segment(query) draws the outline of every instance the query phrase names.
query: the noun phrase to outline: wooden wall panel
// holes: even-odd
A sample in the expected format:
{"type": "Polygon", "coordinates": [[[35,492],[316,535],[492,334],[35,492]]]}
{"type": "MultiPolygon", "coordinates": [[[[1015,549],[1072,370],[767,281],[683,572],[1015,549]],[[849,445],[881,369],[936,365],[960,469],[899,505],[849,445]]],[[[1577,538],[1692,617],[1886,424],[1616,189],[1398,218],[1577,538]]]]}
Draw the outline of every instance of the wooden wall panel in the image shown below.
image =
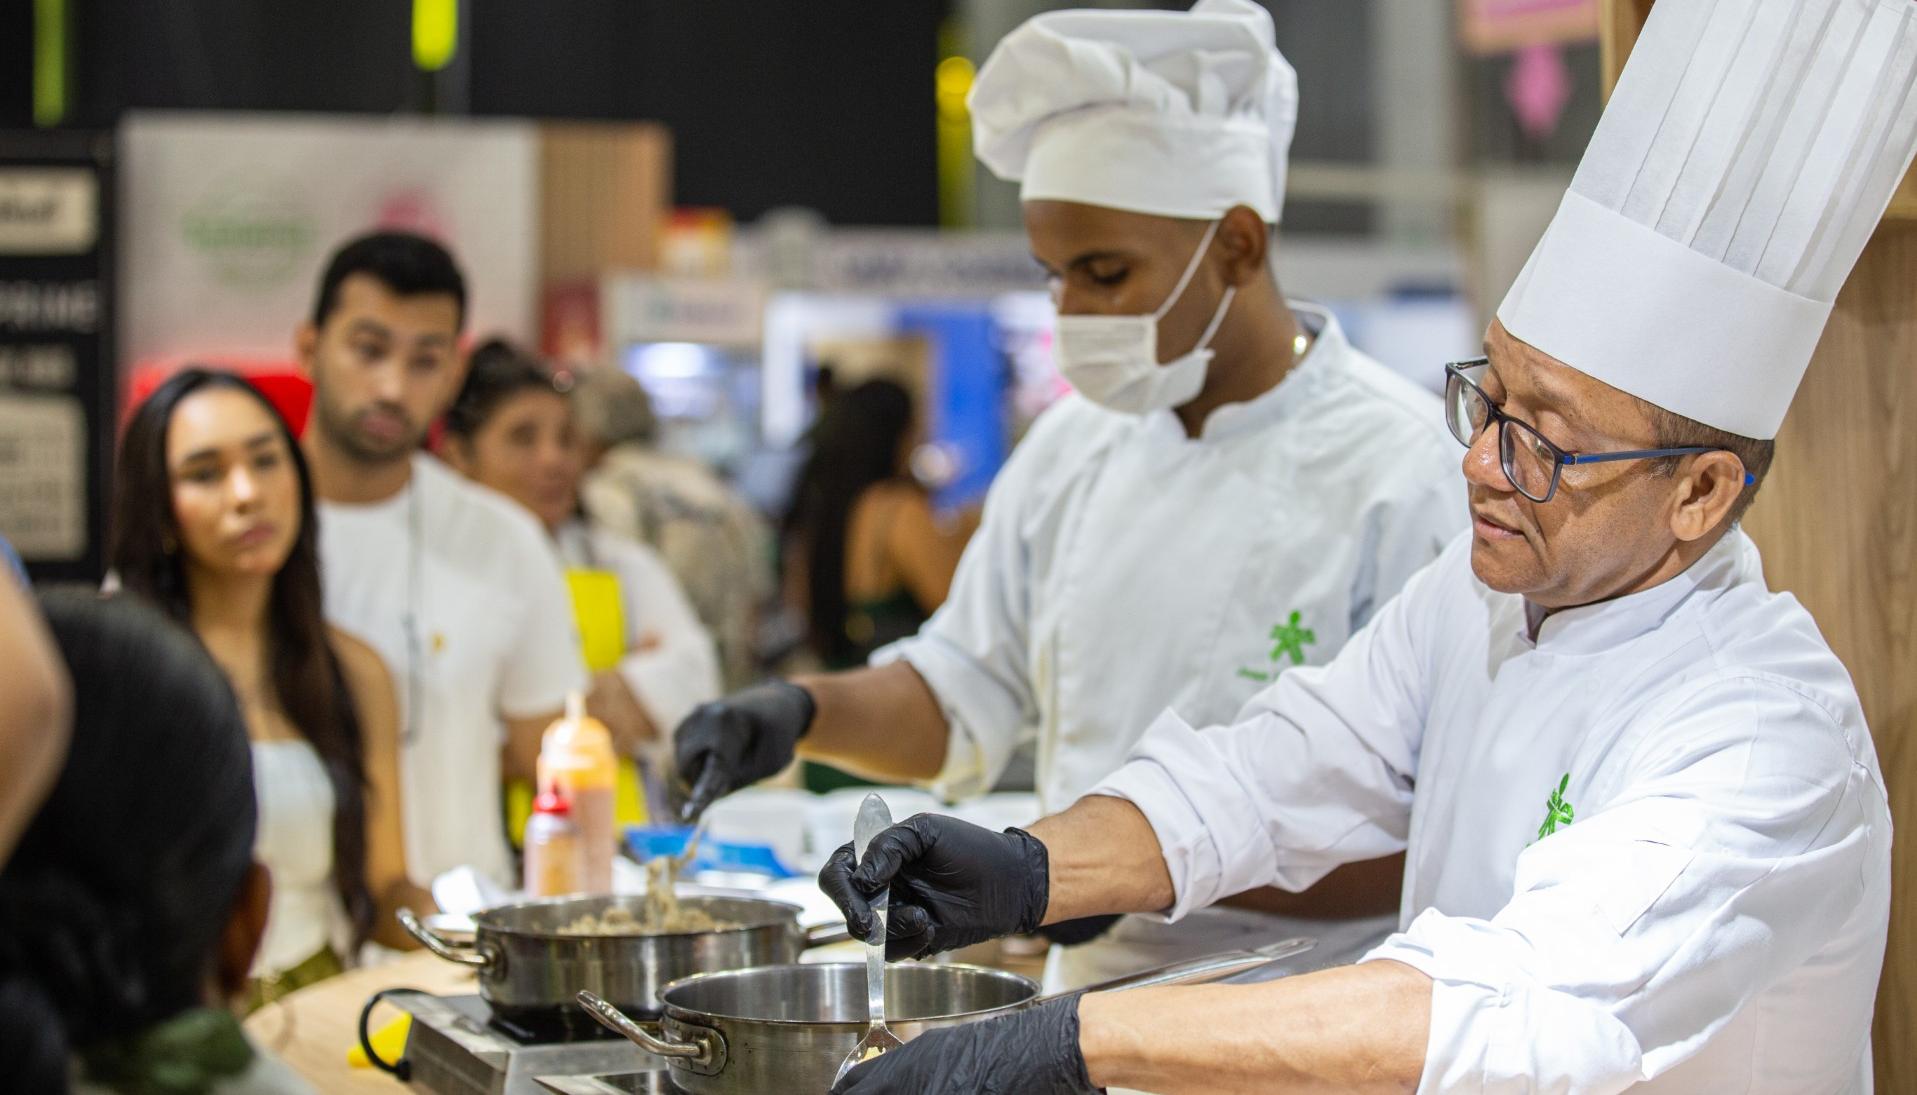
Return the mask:
{"type": "MultiPolygon", "coordinates": [[[[1884,770],[1894,818],[1892,923],[1872,1037],[1878,1092],[1917,1092],[1917,175],[1907,176],[1881,226],[1847,282],[1780,436],[1775,465],[1745,524],[1762,551],[1769,585],[1792,592],[1804,603],[1856,682],[1884,770]]],[[[1607,94],[1635,39],[1652,0],[1605,0],[1601,28],[1607,94]]]]}

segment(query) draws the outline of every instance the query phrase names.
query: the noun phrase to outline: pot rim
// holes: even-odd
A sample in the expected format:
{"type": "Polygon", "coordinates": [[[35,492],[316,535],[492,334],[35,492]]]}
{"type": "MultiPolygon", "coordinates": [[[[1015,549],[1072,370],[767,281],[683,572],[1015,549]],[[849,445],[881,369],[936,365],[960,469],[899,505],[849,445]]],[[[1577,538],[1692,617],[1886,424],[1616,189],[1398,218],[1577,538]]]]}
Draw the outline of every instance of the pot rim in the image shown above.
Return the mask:
{"type": "Polygon", "coordinates": [[[570,903],[593,898],[611,900],[644,895],[613,895],[580,893],[512,903],[479,911],[472,916],[477,935],[573,943],[586,943],[606,941],[623,942],[654,939],[685,939],[708,936],[726,936],[783,927],[796,928],[803,910],[799,905],[767,898],[695,894],[683,895],[690,898],[748,902],[765,906],[769,917],[765,922],[697,931],[602,934],[573,934],[504,926],[493,922],[497,916],[522,910],[570,903]],[[784,912],[784,917],[769,918],[775,910],[784,912]]]}
{"type": "MultiPolygon", "coordinates": [[[[692,974],[667,983],[659,989],[658,998],[665,1016],[689,1025],[708,1026],[712,1020],[765,1024],[781,1027],[800,1027],[808,1029],[837,1028],[864,1030],[870,1025],[867,1019],[839,1022],[826,1020],[784,1019],[744,1016],[692,1009],[670,1002],[666,997],[676,989],[702,981],[741,976],[763,970],[792,968],[847,969],[863,971],[863,963],[834,962],[830,963],[775,963],[737,969],[692,974]]],[[[975,964],[957,963],[923,964],[921,968],[975,971],[1023,982],[1030,990],[1030,995],[1020,1001],[983,1008],[896,1020],[898,1024],[952,1021],[984,1016],[1024,1006],[1041,995],[1041,986],[1030,978],[1014,972],[975,964]]]]}

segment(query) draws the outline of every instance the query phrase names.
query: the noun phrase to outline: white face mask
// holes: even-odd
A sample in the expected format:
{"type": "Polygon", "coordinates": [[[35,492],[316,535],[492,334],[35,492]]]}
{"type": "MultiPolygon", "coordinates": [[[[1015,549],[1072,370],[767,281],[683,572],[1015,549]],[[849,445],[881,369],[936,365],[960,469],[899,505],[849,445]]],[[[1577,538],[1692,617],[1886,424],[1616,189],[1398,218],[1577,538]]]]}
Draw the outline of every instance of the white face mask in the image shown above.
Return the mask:
{"type": "Polygon", "coordinates": [[[1212,223],[1171,295],[1156,312],[1146,315],[1059,315],[1056,320],[1055,351],[1057,365],[1068,382],[1088,399],[1115,411],[1138,414],[1181,406],[1199,394],[1213,353],[1209,346],[1231,305],[1236,289],[1228,286],[1208,327],[1191,351],[1163,365],[1158,360],[1158,323],[1180,299],[1197,271],[1217,231],[1219,221],[1212,223]]]}

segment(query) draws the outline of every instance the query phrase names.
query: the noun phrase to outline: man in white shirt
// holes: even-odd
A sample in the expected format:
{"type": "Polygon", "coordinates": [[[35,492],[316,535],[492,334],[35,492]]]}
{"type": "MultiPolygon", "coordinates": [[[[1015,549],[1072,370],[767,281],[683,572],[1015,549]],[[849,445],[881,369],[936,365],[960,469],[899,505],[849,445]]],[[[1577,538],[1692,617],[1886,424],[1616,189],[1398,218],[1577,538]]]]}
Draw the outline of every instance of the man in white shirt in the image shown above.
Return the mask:
{"type": "Polygon", "coordinates": [[[1327,665],[1286,674],[1227,725],[1199,731],[1170,711],[1151,726],[1128,763],[1063,814],[1002,834],[922,815],[875,837],[862,865],[842,848],[821,878],[861,934],[873,926],[868,895],[890,886],[890,953],[920,955],[1057,919],[1115,910],[1157,910],[1173,918],[1249,886],[1305,887],[1337,863],[1408,848],[1401,930],[1356,965],[1257,984],[1142,990],[1053,1002],[1010,1019],[931,1033],[853,1073],[838,1092],[1089,1091],[1095,1083],[1159,1090],[1862,1093],[1871,1087],[1868,1032],[1889,917],[1891,825],[1882,773],[1850,678],[1796,600],[1766,589],[1756,547],[1735,525],[1769,466],[1774,438],[1840,286],[1917,149],[1917,11],[1905,0],[1663,0],[1653,10],[1558,215],[1497,314],[1484,360],[1451,366],[1446,415],[1465,452],[1474,525],[1327,665]]]}
{"type": "MultiPolygon", "coordinates": [[[[1007,36],[981,70],[972,99],[978,155],[1000,175],[1020,180],[1028,238],[1055,286],[1058,364],[1076,391],[1040,417],[996,479],[944,605],[915,636],[878,652],[871,668],[761,687],[696,712],[675,738],[680,769],[708,795],[774,772],[797,751],[879,777],[927,781],[951,799],[988,792],[1022,742],[1035,738],[1040,806],[1062,809],[1122,761],[1143,727],[1138,714],[1170,707],[1197,721],[1222,721],[1279,674],[1326,660],[1465,524],[1462,487],[1444,464],[1449,449],[1431,396],[1355,349],[1328,311],[1285,297],[1272,263],[1297,92],[1267,12],[1247,0],[1204,0],[1190,11],[1053,11],[1036,16],[1007,36]]],[[[1349,867],[1303,898],[1267,889],[1173,926],[1129,918],[1092,943],[1097,923],[1056,929],[1047,985],[1072,987],[1205,952],[1304,933],[1324,941],[1318,954],[1355,956],[1390,930],[1400,869],[1396,859],[1349,867]]]]}
{"type": "Polygon", "coordinates": [[[405,233],[380,232],[348,242],[333,255],[321,281],[312,318],[297,332],[298,355],[315,388],[311,416],[303,441],[319,498],[322,573],[328,621],[374,645],[389,666],[403,709],[401,772],[408,865],[420,885],[455,867],[468,866],[503,884],[513,873],[499,806],[502,774],[531,779],[543,729],[586,682],[559,562],[535,521],[515,504],[463,479],[420,450],[430,425],[451,404],[463,380],[465,361],[457,342],[464,321],[465,285],[453,258],[435,242],[405,233]]]}

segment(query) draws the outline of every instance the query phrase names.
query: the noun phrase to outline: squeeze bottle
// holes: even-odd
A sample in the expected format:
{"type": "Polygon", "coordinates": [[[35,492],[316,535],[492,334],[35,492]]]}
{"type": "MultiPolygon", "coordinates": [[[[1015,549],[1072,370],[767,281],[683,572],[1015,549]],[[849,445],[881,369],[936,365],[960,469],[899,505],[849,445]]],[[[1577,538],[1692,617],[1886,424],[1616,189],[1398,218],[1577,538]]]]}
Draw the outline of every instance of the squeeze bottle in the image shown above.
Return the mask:
{"type": "Polygon", "coordinates": [[[569,800],[550,788],[537,798],[525,831],[524,848],[524,888],[529,897],[551,897],[577,893],[582,890],[585,871],[584,848],[579,829],[573,820],[569,800]]]}
{"type": "Polygon", "coordinates": [[[545,730],[537,766],[537,785],[557,792],[570,803],[570,812],[584,850],[584,874],[578,892],[602,894],[612,892],[611,866],[616,844],[614,809],[617,763],[610,733],[603,723],[585,714],[583,696],[575,692],[568,696],[565,714],[545,730]]]}

